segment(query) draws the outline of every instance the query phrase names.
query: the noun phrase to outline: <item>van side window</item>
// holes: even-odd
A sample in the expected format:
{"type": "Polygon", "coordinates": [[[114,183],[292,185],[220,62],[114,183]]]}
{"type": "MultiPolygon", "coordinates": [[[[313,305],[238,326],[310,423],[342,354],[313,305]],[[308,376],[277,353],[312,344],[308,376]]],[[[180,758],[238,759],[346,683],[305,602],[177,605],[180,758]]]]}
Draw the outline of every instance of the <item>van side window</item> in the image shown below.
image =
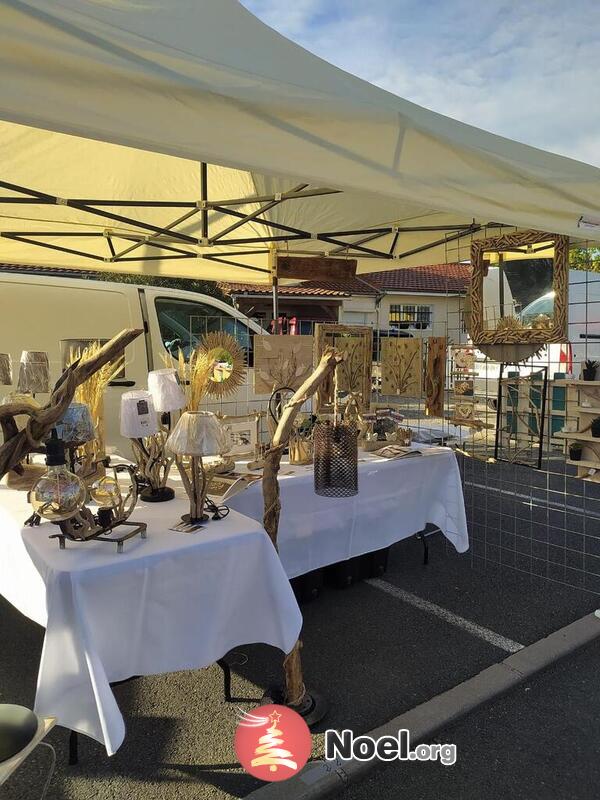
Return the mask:
{"type": "Polygon", "coordinates": [[[225,332],[233,335],[245,352],[248,366],[253,366],[252,337],[248,328],[243,322],[220,310],[204,303],[170,298],[155,298],[155,305],[161,337],[166,350],[176,357],[180,348],[187,358],[200,343],[203,336],[211,332],[225,332]]]}

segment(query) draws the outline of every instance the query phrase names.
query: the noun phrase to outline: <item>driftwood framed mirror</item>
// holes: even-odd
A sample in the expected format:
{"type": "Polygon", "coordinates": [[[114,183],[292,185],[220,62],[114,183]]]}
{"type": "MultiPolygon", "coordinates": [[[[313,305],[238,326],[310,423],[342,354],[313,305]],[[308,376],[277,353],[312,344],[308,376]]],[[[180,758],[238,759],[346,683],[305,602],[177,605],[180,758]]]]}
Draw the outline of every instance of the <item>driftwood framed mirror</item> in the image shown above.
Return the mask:
{"type": "Polygon", "coordinates": [[[521,231],[493,238],[474,241],[471,246],[472,280],[470,296],[470,335],[475,345],[541,345],[567,341],[568,283],[568,237],[533,231],[521,231]]]}

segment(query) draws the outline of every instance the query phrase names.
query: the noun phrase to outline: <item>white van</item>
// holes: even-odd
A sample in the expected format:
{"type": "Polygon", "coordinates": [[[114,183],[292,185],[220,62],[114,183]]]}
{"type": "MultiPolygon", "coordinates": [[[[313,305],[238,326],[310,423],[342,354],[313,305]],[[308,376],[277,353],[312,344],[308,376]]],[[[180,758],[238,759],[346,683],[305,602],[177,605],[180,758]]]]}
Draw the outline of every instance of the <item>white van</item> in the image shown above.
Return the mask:
{"type": "MultiPolygon", "coordinates": [[[[217,330],[232,333],[246,352],[250,368],[253,363],[253,335],[266,333],[258,325],[232,307],[212,297],[182,290],[89,280],[0,271],[0,351],[12,356],[14,389],[17,382],[19,361],[23,350],[44,351],[48,353],[52,382],[59,378],[69,353],[94,341],[106,341],[126,327],[144,329],[144,334],[127,347],[124,373],[108,387],[105,396],[106,444],[108,452],[130,456],[130,445],[119,435],[119,410],[121,393],[146,388],[148,371],[165,367],[165,359],[173,359],[180,346],[186,354],[197,345],[203,333],[217,330]]],[[[254,395],[251,367],[244,385],[231,397],[210,408],[230,415],[265,406],[268,396],[254,395]]],[[[11,386],[0,387],[7,395],[11,386]]],[[[44,402],[49,395],[40,395],[39,400],[44,402]]]]}

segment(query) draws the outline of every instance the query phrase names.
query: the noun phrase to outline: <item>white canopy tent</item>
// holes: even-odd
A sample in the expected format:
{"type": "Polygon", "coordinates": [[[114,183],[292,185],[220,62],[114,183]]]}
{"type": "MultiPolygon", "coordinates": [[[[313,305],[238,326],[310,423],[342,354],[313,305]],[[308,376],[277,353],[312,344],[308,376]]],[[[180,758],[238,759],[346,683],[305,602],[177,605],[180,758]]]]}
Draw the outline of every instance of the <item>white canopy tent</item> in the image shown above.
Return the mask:
{"type": "Polygon", "coordinates": [[[502,138],[421,108],[333,67],[266,27],[235,0],[0,0],[0,261],[213,279],[269,281],[269,249],[359,257],[359,272],[467,259],[471,238],[502,226],[540,229],[579,238],[600,239],[600,169],[502,138]]]}

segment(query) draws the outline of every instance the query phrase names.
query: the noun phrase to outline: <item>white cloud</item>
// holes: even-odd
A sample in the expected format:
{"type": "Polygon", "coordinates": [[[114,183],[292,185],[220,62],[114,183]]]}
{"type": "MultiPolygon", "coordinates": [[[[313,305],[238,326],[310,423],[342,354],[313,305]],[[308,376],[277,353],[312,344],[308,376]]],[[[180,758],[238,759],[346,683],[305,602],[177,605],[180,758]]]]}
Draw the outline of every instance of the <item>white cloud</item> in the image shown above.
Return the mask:
{"type": "Polygon", "coordinates": [[[600,59],[600,4],[595,0],[527,0],[398,0],[373,0],[368,4],[352,0],[245,0],[245,5],[265,21],[306,48],[341,67],[407,99],[463,121],[530,144],[600,165],[600,81],[597,76],[600,59]]]}

